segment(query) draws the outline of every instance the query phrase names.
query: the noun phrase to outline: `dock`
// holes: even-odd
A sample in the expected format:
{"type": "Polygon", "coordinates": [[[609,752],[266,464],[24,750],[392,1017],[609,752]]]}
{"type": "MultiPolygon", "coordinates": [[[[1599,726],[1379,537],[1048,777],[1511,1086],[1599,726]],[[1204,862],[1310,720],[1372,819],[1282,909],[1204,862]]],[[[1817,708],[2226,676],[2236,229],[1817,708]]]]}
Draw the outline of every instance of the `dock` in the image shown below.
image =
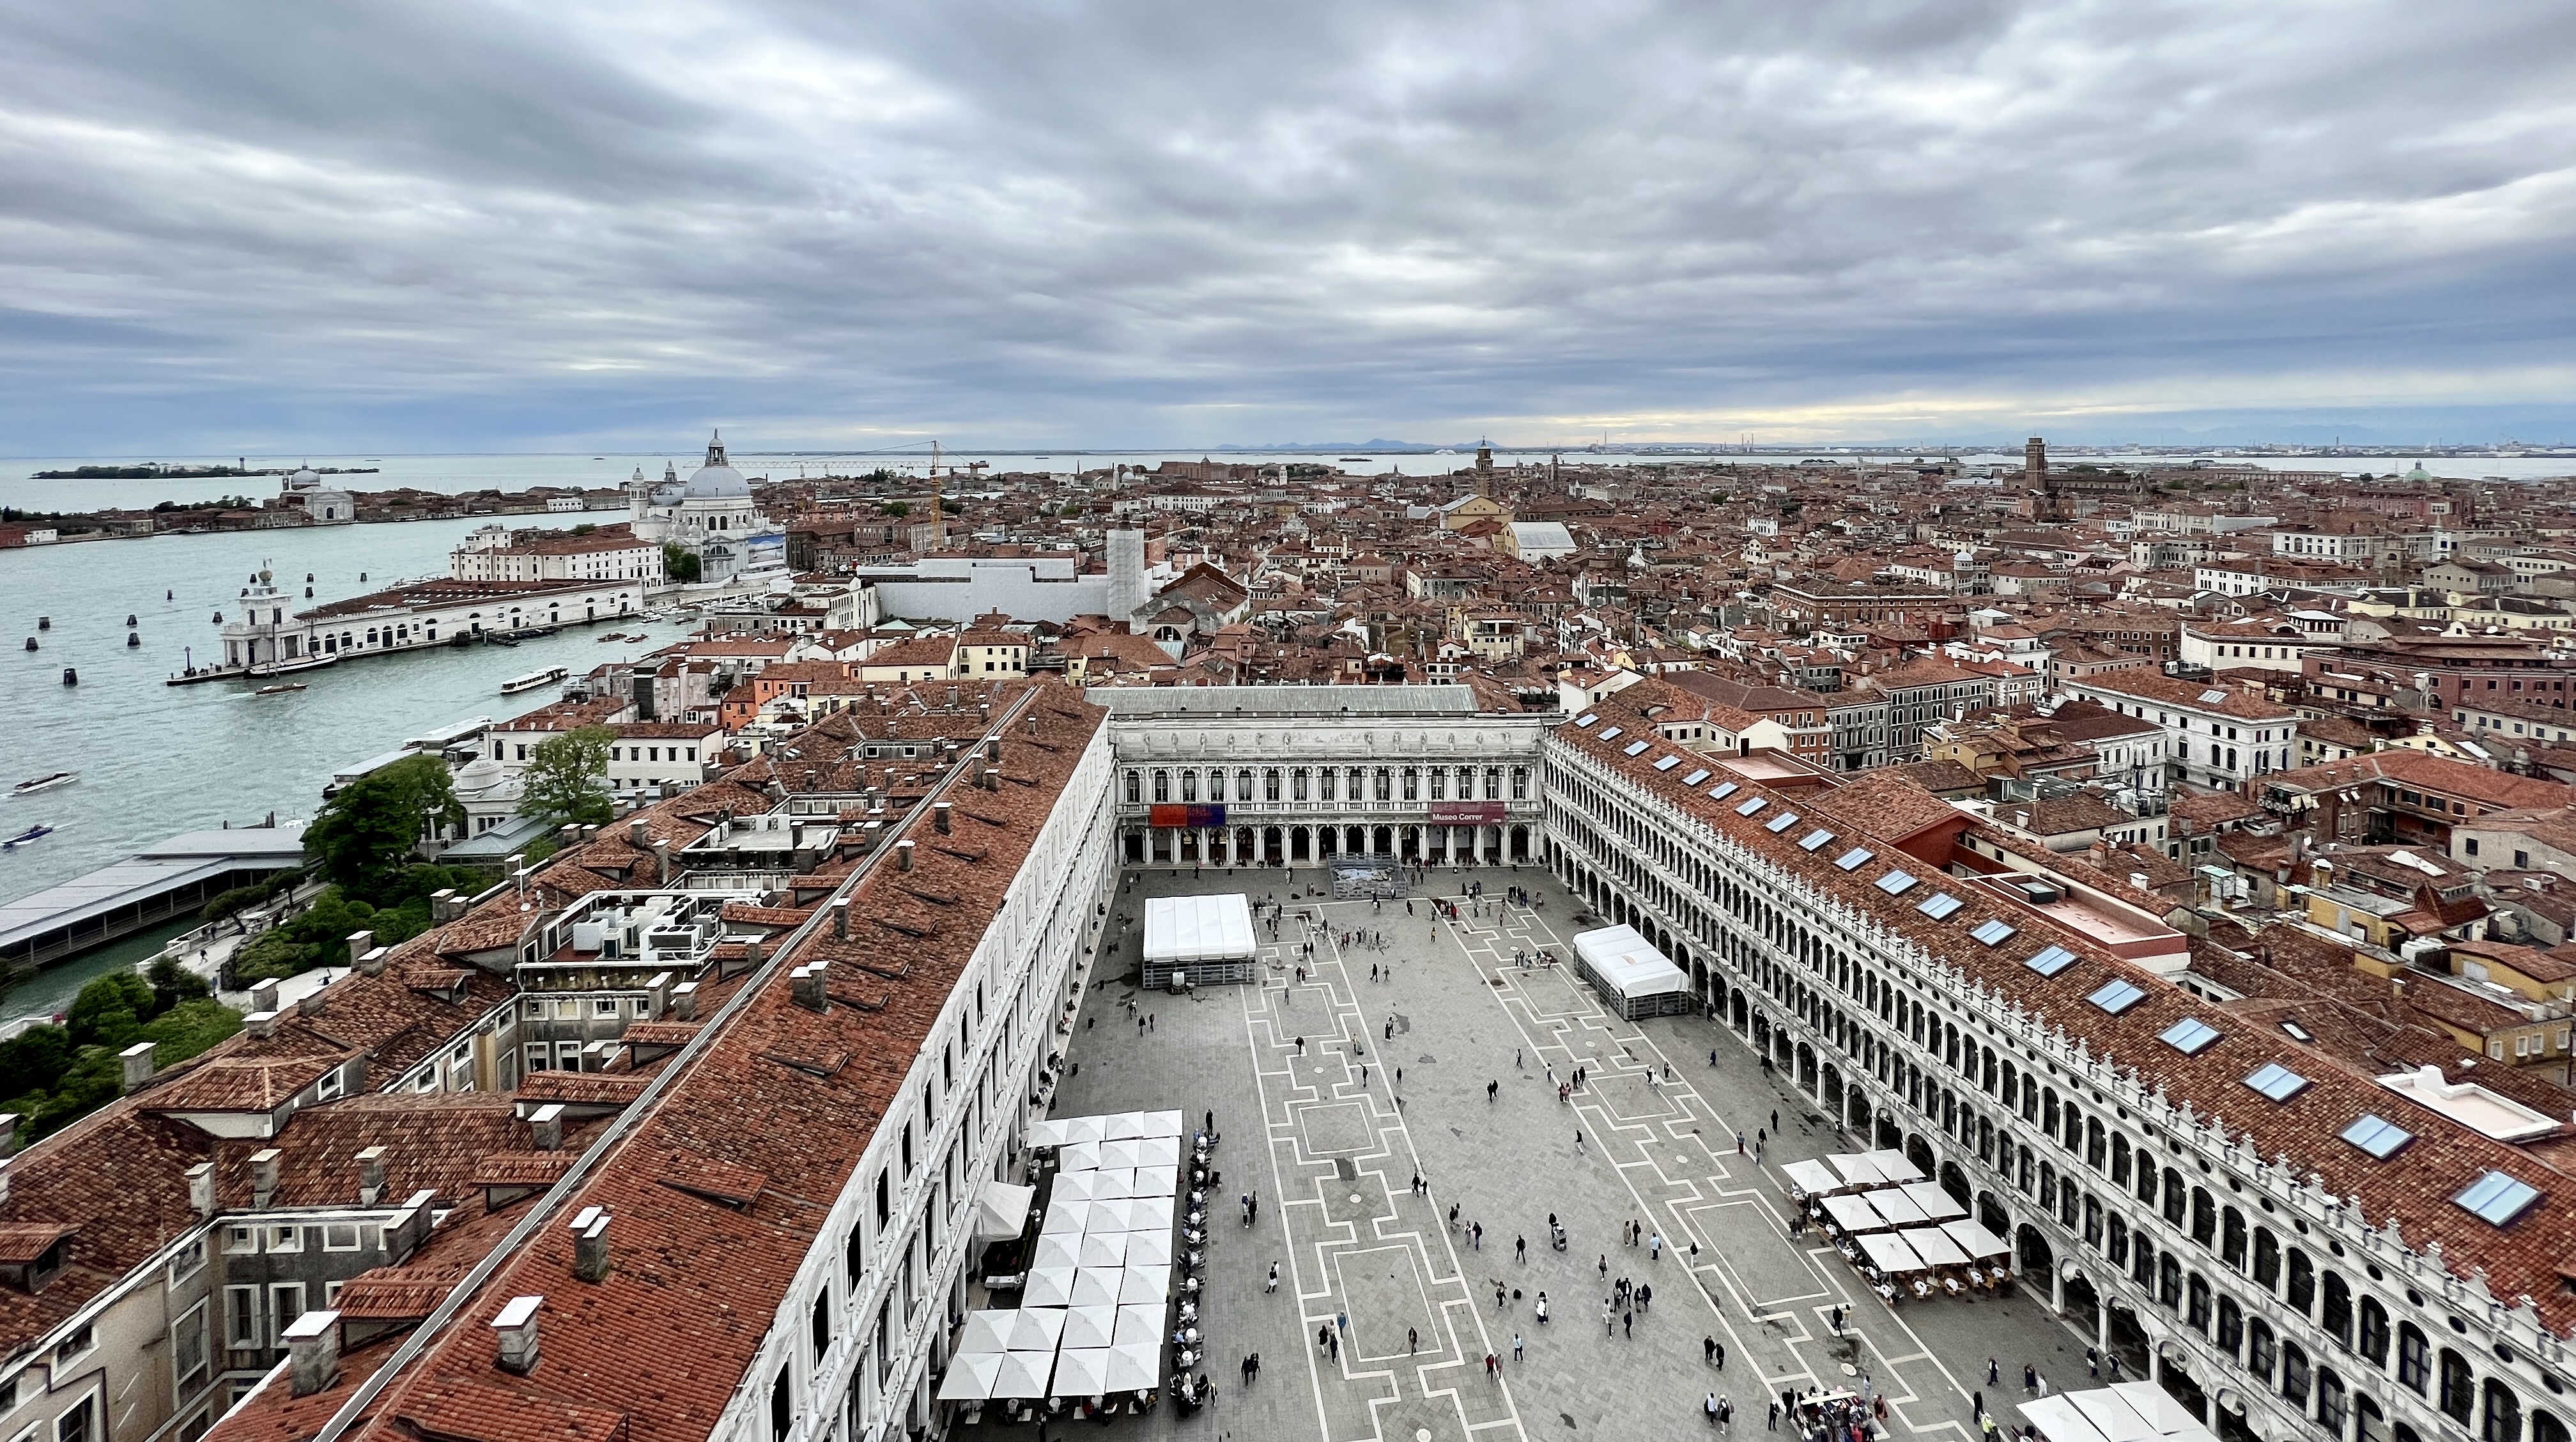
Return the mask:
{"type": "Polygon", "coordinates": [[[119,862],[0,907],[0,966],[18,975],[202,908],[209,899],[227,890],[261,881],[304,865],[301,822],[283,825],[194,831],[169,838],[119,862]]]}

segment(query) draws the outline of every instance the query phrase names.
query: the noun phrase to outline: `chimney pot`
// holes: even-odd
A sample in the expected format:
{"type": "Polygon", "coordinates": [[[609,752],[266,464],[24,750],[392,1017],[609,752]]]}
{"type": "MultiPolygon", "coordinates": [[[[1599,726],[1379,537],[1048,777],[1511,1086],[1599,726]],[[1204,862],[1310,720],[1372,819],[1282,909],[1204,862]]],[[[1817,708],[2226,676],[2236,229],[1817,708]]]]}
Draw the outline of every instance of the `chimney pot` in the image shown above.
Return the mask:
{"type": "Polygon", "coordinates": [[[574,1236],[574,1273],[579,1280],[595,1284],[605,1281],[610,1271],[609,1230],[611,1217],[599,1208],[591,1207],[578,1214],[570,1226],[574,1236]]]}
{"type": "Polygon", "coordinates": [[[279,1183],[282,1152],[275,1148],[267,1148],[253,1154],[249,1157],[252,1173],[254,1210],[266,1210],[275,1198],[279,1183]]]}
{"type": "Polygon", "coordinates": [[[562,1148],[564,1137],[563,1113],[565,1109],[561,1103],[549,1103],[535,1110],[529,1117],[533,1145],[539,1150],[551,1152],[562,1148]]]}
{"type": "Polygon", "coordinates": [[[381,976],[385,971],[390,948],[379,946],[371,949],[357,960],[357,969],[362,973],[369,976],[381,976]]]}
{"type": "Polygon", "coordinates": [[[497,1362],[503,1369],[523,1375],[532,1371],[539,1362],[538,1314],[543,1301],[542,1295],[526,1295],[512,1298],[490,1324],[497,1341],[497,1362]]]}
{"type": "Polygon", "coordinates": [[[291,1389],[295,1397],[310,1396],[327,1388],[336,1377],[339,1345],[339,1313],[335,1310],[307,1310],[281,1333],[289,1354],[291,1389]]]}
{"type": "MultiPolygon", "coordinates": [[[[254,1039],[266,1039],[274,1036],[279,1014],[274,1008],[274,998],[272,995],[269,1007],[249,1013],[244,1019],[244,1031],[254,1039]]],[[[257,998],[256,991],[253,998],[256,1004],[257,998]]]]}
{"type": "Polygon", "coordinates": [[[138,1042],[120,1051],[121,1071],[120,1094],[129,1094],[148,1082],[155,1073],[155,1044],[150,1042],[138,1042]]]}
{"type": "Polygon", "coordinates": [[[897,843],[897,863],[899,871],[910,872],[913,868],[913,854],[916,843],[908,838],[897,843]]]}
{"type": "Polygon", "coordinates": [[[300,997],[297,1003],[297,1013],[301,1016],[312,1016],[320,1014],[326,1006],[326,987],[317,986],[300,997]]]}
{"type": "Polygon", "coordinates": [[[360,1204],[366,1206],[376,1205],[385,1193],[386,1171],[385,1160],[387,1149],[381,1145],[372,1145],[356,1153],[361,1183],[359,1193],[360,1204]]]}
{"type": "Polygon", "coordinates": [[[675,1018],[682,1021],[694,1021],[696,1017],[696,996],[698,984],[693,981],[680,984],[672,990],[672,1011],[675,1018]]]}
{"type": "Polygon", "coordinates": [[[346,939],[350,961],[354,964],[374,947],[374,932],[370,930],[361,930],[351,934],[346,939]]]}
{"type": "Polygon", "coordinates": [[[628,824],[628,838],[630,845],[640,850],[649,848],[650,842],[646,819],[639,815],[630,818],[628,824]]]}
{"type": "Polygon", "coordinates": [[[188,1180],[190,1204],[201,1220],[210,1219],[218,1211],[214,1180],[214,1163],[202,1162],[186,1169],[185,1174],[188,1180]]]}
{"type": "Polygon", "coordinates": [[[848,936],[848,926],[850,903],[849,897],[842,897],[834,900],[831,905],[831,919],[833,933],[836,939],[846,940],[848,936]]]}
{"type": "Polygon", "coordinates": [[[952,821],[953,803],[943,801],[934,805],[934,829],[938,834],[947,835],[952,833],[952,821]]]}
{"type": "Polygon", "coordinates": [[[273,978],[256,983],[251,989],[251,998],[253,1011],[274,1012],[278,1010],[280,989],[278,981],[273,978]]]}

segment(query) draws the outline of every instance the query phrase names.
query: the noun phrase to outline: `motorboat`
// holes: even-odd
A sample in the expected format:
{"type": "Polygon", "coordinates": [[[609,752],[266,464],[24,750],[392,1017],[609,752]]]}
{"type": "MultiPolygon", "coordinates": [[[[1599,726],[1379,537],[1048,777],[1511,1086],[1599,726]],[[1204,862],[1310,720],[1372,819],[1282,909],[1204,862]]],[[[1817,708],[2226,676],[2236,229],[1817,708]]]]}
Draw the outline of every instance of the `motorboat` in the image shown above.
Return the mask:
{"type": "Polygon", "coordinates": [[[503,682],[500,687],[501,694],[510,695],[532,690],[561,681],[568,675],[568,668],[561,666],[553,666],[528,673],[503,682]]]}
{"type": "Polygon", "coordinates": [[[244,674],[252,678],[264,678],[324,668],[337,664],[340,658],[337,653],[325,653],[318,655],[308,655],[284,661],[249,666],[244,674]]]}
{"type": "Polygon", "coordinates": [[[0,849],[14,849],[52,834],[54,827],[39,824],[31,827],[25,831],[5,841],[0,841],[0,849]]]}
{"type": "Polygon", "coordinates": [[[74,783],[80,779],[77,772],[61,771],[29,779],[16,784],[12,789],[12,796],[27,796],[74,783]]]}
{"type": "Polygon", "coordinates": [[[258,688],[254,693],[257,697],[304,691],[308,687],[303,683],[287,683],[258,688]]]}

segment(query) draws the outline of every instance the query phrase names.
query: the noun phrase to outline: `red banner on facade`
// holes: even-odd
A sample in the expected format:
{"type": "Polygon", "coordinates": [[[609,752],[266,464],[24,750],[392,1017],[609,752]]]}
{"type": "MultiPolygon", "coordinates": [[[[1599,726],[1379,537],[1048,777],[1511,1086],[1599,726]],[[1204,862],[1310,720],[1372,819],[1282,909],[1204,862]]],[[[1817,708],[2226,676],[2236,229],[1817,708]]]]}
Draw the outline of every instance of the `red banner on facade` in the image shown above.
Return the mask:
{"type": "Polygon", "coordinates": [[[1158,827],[1220,827],[1226,823],[1226,807],[1222,805],[1200,804],[1153,804],[1149,811],[1149,824],[1158,827]]]}
{"type": "Polygon", "coordinates": [[[1506,819],[1506,808],[1503,802],[1435,802],[1429,804],[1429,821],[1434,824],[1474,824],[1499,823],[1506,819]]]}

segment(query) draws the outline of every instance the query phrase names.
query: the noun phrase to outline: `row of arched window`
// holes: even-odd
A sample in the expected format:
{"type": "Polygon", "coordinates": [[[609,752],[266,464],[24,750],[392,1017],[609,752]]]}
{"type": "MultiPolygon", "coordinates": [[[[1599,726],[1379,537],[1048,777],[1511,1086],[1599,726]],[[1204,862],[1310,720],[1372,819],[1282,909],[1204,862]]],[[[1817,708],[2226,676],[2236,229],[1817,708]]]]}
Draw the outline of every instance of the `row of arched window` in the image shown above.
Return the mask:
{"type": "Polygon", "coordinates": [[[1462,801],[1481,799],[1495,801],[1508,800],[1529,800],[1530,771],[1527,767],[1459,766],[1236,768],[1230,772],[1226,767],[1129,769],[1124,773],[1124,800],[1130,804],[1208,803],[1267,801],[1442,801],[1454,799],[1462,801]]]}

